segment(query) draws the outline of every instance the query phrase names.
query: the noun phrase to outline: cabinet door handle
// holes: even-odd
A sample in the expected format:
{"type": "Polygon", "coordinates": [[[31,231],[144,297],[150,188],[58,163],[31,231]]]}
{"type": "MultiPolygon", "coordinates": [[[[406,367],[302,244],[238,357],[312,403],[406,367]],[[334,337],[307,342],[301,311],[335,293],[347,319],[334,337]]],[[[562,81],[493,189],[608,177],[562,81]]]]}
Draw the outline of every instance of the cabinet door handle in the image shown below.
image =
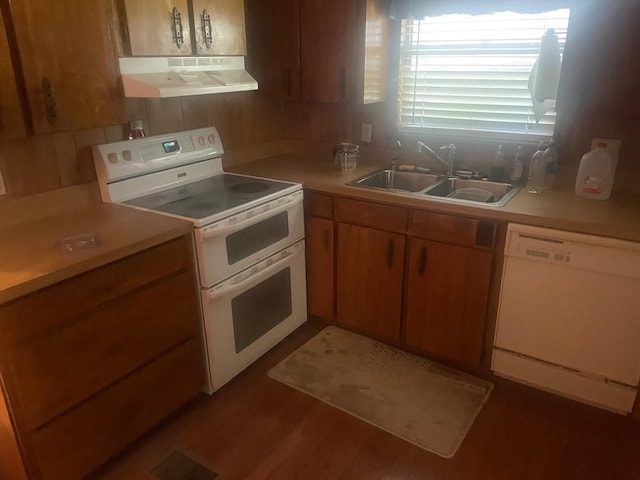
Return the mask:
{"type": "Polygon", "coordinates": [[[391,238],[388,242],[387,259],[387,264],[388,268],[392,268],[393,267],[394,255],[395,251],[393,239],[392,241],[391,238]]]}
{"type": "Polygon", "coordinates": [[[418,270],[420,276],[424,275],[426,269],[427,255],[427,248],[423,246],[421,249],[419,261],[418,270]]]}
{"type": "Polygon", "coordinates": [[[178,10],[174,5],[172,13],[172,25],[174,32],[174,36],[176,44],[179,50],[184,43],[184,37],[181,13],[178,10]]]}
{"type": "Polygon", "coordinates": [[[325,249],[325,250],[329,250],[330,248],[330,234],[329,230],[324,230],[323,235],[323,241],[325,249]]]}
{"type": "Polygon", "coordinates": [[[339,77],[339,84],[341,99],[344,100],[346,99],[346,72],[345,67],[341,67],[339,77]]]}
{"type": "Polygon", "coordinates": [[[41,83],[43,94],[45,112],[48,124],[52,126],[56,123],[58,118],[57,113],[57,107],[55,97],[55,93],[53,85],[47,77],[43,77],[41,83]]]}
{"type": "Polygon", "coordinates": [[[286,92],[288,97],[291,97],[292,93],[292,73],[290,68],[288,68],[286,74],[286,92]]]}
{"type": "Polygon", "coordinates": [[[203,38],[205,46],[209,50],[212,46],[213,42],[213,38],[211,21],[211,17],[205,9],[202,14],[202,22],[203,38]]]}

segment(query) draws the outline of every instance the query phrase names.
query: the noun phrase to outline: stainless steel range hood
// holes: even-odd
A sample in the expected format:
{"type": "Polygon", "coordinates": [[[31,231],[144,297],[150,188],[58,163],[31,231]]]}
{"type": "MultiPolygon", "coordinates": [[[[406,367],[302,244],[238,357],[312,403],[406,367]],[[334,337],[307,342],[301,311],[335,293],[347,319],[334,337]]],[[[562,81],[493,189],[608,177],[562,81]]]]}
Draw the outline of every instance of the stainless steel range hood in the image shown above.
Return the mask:
{"type": "Polygon", "coordinates": [[[148,98],[171,97],[255,90],[259,89],[255,79],[246,72],[244,65],[244,57],[239,56],[227,57],[214,57],[198,56],[196,57],[134,57],[120,58],[119,62],[125,96],[148,98]]]}

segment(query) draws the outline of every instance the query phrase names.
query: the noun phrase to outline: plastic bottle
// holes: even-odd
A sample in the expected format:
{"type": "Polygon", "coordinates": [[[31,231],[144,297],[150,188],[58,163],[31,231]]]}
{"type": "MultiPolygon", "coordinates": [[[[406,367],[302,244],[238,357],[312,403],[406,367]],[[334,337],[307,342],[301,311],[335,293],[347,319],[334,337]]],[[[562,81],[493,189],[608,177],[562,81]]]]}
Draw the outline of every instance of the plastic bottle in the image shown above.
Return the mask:
{"type": "Polygon", "coordinates": [[[501,182],[505,180],[505,167],[502,149],[502,145],[498,145],[498,147],[492,164],[490,170],[489,180],[501,182]]]}
{"type": "Polygon", "coordinates": [[[523,172],[522,149],[521,145],[517,147],[509,178],[512,182],[516,183],[520,181],[522,177],[523,172]]]}
{"type": "Polygon", "coordinates": [[[581,159],[575,186],[575,191],[577,195],[587,198],[605,200],[609,198],[612,189],[615,172],[615,161],[606,149],[606,143],[599,143],[595,149],[588,152],[581,159]]]}
{"type": "Polygon", "coordinates": [[[540,142],[537,150],[533,155],[529,166],[527,188],[528,192],[534,194],[538,194],[542,192],[544,183],[545,169],[544,156],[545,146],[544,142],[540,142]]]}
{"type": "Polygon", "coordinates": [[[555,180],[555,176],[557,161],[558,156],[554,141],[552,139],[548,145],[544,152],[544,176],[543,189],[548,190],[552,189],[555,180]]]}
{"type": "Polygon", "coordinates": [[[130,139],[144,138],[145,134],[142,120],[134,120],[130,122],[130,129],[128,137],[130,139]]]}

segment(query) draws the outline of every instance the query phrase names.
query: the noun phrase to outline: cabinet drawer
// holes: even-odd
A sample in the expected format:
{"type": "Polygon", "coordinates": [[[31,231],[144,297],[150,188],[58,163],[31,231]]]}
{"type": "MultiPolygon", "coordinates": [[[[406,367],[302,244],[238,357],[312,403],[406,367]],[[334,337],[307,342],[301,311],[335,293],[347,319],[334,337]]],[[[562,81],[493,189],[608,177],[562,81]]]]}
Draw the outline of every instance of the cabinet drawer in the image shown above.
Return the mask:
{"type": "Polygon", "coordinates": [[[400,232],[406,232],[408,211],[405,208],[362,201],[340,198],[338,201],[337,216],[338,221],[385,230],[400,232]]]}
{"type": "Polygon", "coordinates": [[[192,339],[154,361],[35,432],[30,437],[34,454],[43,480],[52,480],[82,478],[192,398],[196,396],[203,383],[203,371],[202,348],[200,340],[192,339]]]}
{"type": "Polygon", "coordinates": [[[496,226],[494,222],[481,220],[458,216],[421,211],[412,211],[409,224],[409,234],[418,237],[448,243],[468,246],[493,247],[495,242],[496,226]]]}
{"type": "Polygon", "coordinates": [[[10,380],[21,407],[26,425],[31,430],[41,425],[176,345],[199,334],[199,317],[194,276],[191,272],[183,272],[106,305],[60,326],[31,341],[13,346],[4,352],[6,365],[11,373],[10,380]]]}
{"type": "Polygon", "coordinates": [[[171,275],[183,270],[193,270],[193,250],[191,236],[188,235],[59,283],[0,306],[0,347],[6,348],[14,344],[23,342],[44,332],[58,328],[67,321],[83,315],[97,307],[164,277],[171,275]],[[39,311],[43,314],[33,314],[39,311]]]}
{"type": "Polygon", "coordinates": [[[332,219],[334,218],[334,197],[332,196],[309,191],[305,191],[305,212],[309,215],[323,218],[332,219]]]}

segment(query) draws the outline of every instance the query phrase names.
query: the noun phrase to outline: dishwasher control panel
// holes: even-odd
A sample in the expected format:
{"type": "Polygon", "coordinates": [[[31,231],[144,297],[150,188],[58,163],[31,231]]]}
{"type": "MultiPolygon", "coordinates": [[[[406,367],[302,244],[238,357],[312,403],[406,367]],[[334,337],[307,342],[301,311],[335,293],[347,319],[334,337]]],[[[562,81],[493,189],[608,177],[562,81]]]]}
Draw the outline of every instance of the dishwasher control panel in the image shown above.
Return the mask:
{"type": "Polygon", "coordinates": [[[571,242],[532,235],[523,233],[519,233],[512,241],[511,248],[511,254],[518,256],[529,257],[541,260],[544,260],[555,263],[570,263],[571,259],[571,242]]]}
{"type": "Polygon", "coordinates": [[[640,279],[640,243],[623,240],[552,229],[516,224],[509,224],[507,232],[507,240],[505,248],[505,256],[517,257],[534,261],[608,274],[640,279]]]}

